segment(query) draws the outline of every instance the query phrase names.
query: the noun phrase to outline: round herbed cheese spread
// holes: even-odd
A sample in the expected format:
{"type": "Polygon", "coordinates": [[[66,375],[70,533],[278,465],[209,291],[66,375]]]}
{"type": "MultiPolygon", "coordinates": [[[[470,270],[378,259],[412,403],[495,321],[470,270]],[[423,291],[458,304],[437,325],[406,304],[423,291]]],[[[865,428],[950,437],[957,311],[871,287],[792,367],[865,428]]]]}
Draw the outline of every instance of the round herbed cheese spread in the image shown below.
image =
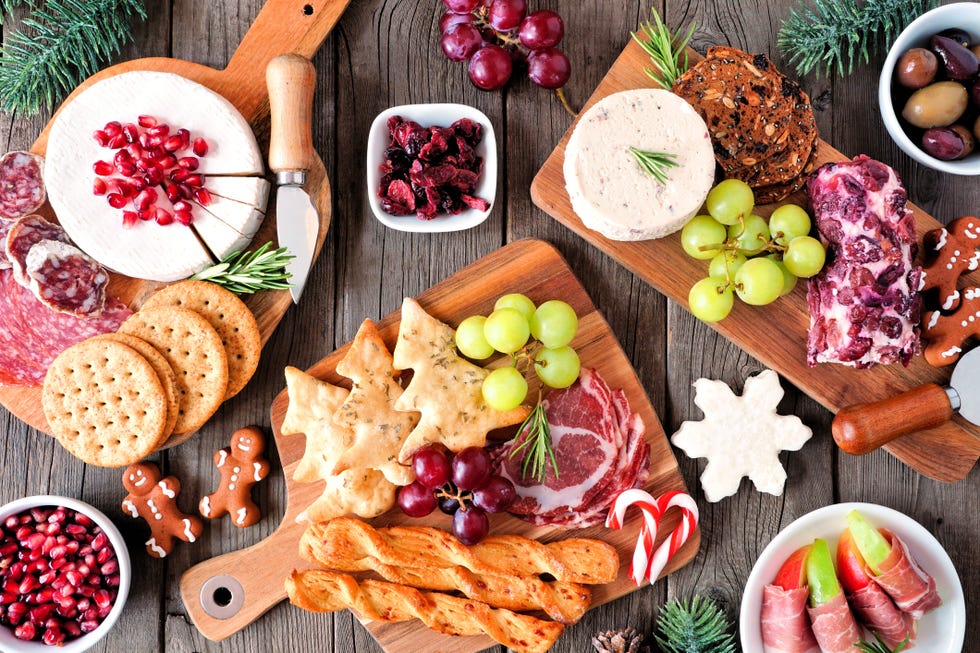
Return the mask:
{"type": "Polygon", "coordinates": [[[613,240],[632,241],[663,237],[681,228],[700,209],[714,181],[715,162],[708,130],[703,120],[687,102],[668,91],[656,89],[642,89],[615,93],[598,102],[581,117],[567,144],[564,162],[565,184],[574,210],[586,226],[613,240]],[[666,168],[668,181],[663,185],[641,167],[630,149],[676,154],[677,167],[666,168]]]}

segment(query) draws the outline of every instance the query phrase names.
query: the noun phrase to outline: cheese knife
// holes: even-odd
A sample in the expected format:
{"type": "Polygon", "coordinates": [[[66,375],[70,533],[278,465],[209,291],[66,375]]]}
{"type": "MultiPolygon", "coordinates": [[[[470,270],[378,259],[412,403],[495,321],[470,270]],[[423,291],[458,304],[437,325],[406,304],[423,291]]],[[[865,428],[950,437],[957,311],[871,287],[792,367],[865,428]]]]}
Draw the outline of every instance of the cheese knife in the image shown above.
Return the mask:
{"type": "Polygon", "coordinates": [[[295,54],[285,54],[272,59],[266,69],[266,80],[270,101],[271,130],[269,157],[269,166],[276,176],[277,193],[276,206],[278,244],[287,248],[294,257],[285,267],[290,276],[290,293],[294,303],[298,302],[306,282],[316,246],[319,226],[318,212],[304,186],[315,156],[312,140],[312,103],[316,77],[315,70],[309,59],[295,54]]]}
{"type": "Polygon", "coordinates": [[[948,386],[944,388],[936,384],[925,384],[893,397],[872,403],[850,406],[839,411],[833,421],[832,430],[835,441],[843,451],[857,455],[866,454],[901,436],[942,425],[951,419],[955,412],[974,425],[980,425],[980,347],[973,349],[959,360],[954,369],[948,386]]]}

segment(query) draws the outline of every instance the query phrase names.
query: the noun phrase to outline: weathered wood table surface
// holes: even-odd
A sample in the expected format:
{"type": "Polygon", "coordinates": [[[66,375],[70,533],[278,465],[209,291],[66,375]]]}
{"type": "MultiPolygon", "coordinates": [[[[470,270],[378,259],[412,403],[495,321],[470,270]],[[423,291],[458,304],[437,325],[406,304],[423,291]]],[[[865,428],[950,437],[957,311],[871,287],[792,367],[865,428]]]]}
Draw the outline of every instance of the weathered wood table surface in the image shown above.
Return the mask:
{"type": "MultiPolygon", "coordinates": [[[[224,406],[199,436],[160,457],[167,471],[181,478],[186,509],[213,484],[212,455],[240,425],[269,425],[269,405],[284,385],[282,370],[287,363],[304,369],[352,337],[363,317],[379,318],[399,306],[404,296],[414,295],[507,242],[526,237],[543,238],[557,245],[607,318],[637,370],[669,434],[685,419],[699,419],[690,384],[699,377],[719,378],[738,388],[761,365],[532,205],[528,190],[531,179],[572,121],[553,95],[520,79],[501,92],[480,92],[470,84],[463,65],[446,61],[438,47],[439,0],[355,0],[314,60],[318,71],[314,137],[333,184],[334,217],[323,256],[315,266],[300,305],[290,309],[263,354],[259,371],[246,390],[224,406]],[[415,235],[387,230],[369,212],[364,181],[367,130],[374,115],[391,105],[448,100],[474,105],[489,115],[496,129],[500,156],[497,202],[489,219],[477,229],[453,234],[415,235]]],[[[830,435],[830,414],[790,387],[780,409],[800,415],[816,434],[801,452],[782,455],[789,477],[783,497],[758,494],[746,480],[737,496],[709,505],[697,488],[704,461],[692,461],[677,451],[682,471],[701,508],[702,547],[694,562],[668,579],[587,614],[553,649],[560,653],[589,651],[593,632],[630,625],[648,633],[659,608],[668,597],[702,593],[717,599],[735,618],[744,583],[758,554],[779,530],[804,513],[839,501],[865,501],[884,504],[913,516],[944,544],[960,574],[967,601],[967,651],[980,651],[980,472],[975,468],[966,480],[950,486],[919,475],[883,451],[858,459],[838,452],[830,435]]],[[[265,515],[260,525],[241,531],[225,519],[209,525],[202,540],[162,561],[144,555],[141,526],[122,516],[120,471],[88,467],[66,453],[56,442],[2,411],[0,415],[0,502],[42,492],[79,497],[100,507],[120,524],[130,544],[134,562],[133,589],[121,620],[96,651],[375,651],[378,646],[350,614],[315,615],[281,604],[241,633],[219,644],[205,640],[188,620],[176,589],[181,572],[199,561],[255,543],[273,532],[284,510],[285,492],[281,469],[256,491],[265,515]]],[[[980,181],[937,173],[914,163],[891,142],[879,118],[876,100],[878,67],[883,55],[845,79],[803,78],[813,100],[822,137],[849,155],[864,153],[897,167],[914,201],[943,222],[978,211],[980,181]]],[[[259,10],[262,0],[147,0],[148,22],[134,27],[135,41],[119,57],[170,56],[222,67],[259,10]]],[[[559,10],[567,25],[563,47],[574,65],[566,91],[573,105],[582,105],[626,44],[631,30],[649,16],[650,2],[634,0],[530,0],[533,7],[559,10]]],[[[693,45],[702,53],[709,44],[728,44],[771,55],[780,68],[790,69],[776,47],[776,32],[790,11],[791,1],[673,1],[653,4],[672,27],[697,22],[693,45]]],[[[49,117],[0,116],[5,150],[29,147],[49,117]]]]}

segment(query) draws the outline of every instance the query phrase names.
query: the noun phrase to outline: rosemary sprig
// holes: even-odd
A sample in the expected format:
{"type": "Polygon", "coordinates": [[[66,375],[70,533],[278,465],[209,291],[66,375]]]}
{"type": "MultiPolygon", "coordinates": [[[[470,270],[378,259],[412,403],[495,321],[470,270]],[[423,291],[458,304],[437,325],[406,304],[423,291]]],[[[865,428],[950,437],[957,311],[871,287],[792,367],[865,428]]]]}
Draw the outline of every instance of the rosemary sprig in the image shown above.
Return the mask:
{"type": "Polygon", "coordinates": [[[686,49],[696,27],[693,22],[683,36],[674,36],[662,21],[657,11],[652,9],[653,21],[648,21],[640,25],[639,33],[645,36],[646,40],[641,39],[636,31],[631,33],[632,37],[646,52],[656,66],[657,70],[645,69],[646,74],[664,89],[671,89],[677,78],[687,70],[689,64],[686,49]]]}
{"type": "Polygon", "coordinates": [[[20,6],[26,6],[30,8],[33,8],[35,4],[35,0],[0,0],[0,25],[2,25],[7,15],[20,6]]]}
{"type": "Polygon", "coordinates": [[[545,479],[547,470],[547,461],[549,457],[557,480],[559,473],[553,450],[549,426],[545,409],[541,401],[539,392],[539,399],[531,412],[518,429],[519,437],[524,437],[523,441],[510,453],[509,458],[514,458],[519,452],[523,451],[522,477],[527,478],[529,466],[533,478],[542,483],[545,479]]]}
{"type": "Polygon", "coordinates": [[[840,77],[851,73],[856,65],[868,63],[870,57],[882,41],[887,48],[902,30],[915,18],[938,4],[938,0],[865,0],[862,4],[855,0],[815,0],[812,8],[803,5],[793,8],[789,17],[784,23],[778,35],[778,46],[789,58],[789,62],[796,67],[799,74],[804,75],[814,70],[829,77],[835,71],[840,77]]]}
{"type": "Polygon", "coordinates": [[[666,185],[668,180],[667,169],[675,167],[679,165],[676,159],[678,155],[671,153],[640,150],[631,146],[628,151],[633,154],[641,168],[656,179],[662,185],[666,185]]]}
{"type": "Polygon", "coordinates": [[[897,645],[894,649],[890,649],[877,632],[872,631],[876,642],[869,642],[863,639],[854,646],[865,653],[898,653],[907,647],[909,643],[911,635],[907,635],[905,639],[897,645]]]}
{"type": "Polygon", "coordinates": [[[732,626],[725,614],[713,600],[695,595],[691,601],[685,601],[674,598],[665,605],[657,616],[655,638],[664,653],[736,653],[732,626]]]}
{"type": "Polygon", "coordinates": [[[271,240],[253,252],[242,250],[231,253],[219,263],[204,269],[193,275],[192,279],[209,281],[220,285],[237,294],[251,294],[259,291],[287,289],[292,285],[286,281],[292,276],[285,270],[285,265],[294,258],[285,247],[272,250],[271,240]]]}

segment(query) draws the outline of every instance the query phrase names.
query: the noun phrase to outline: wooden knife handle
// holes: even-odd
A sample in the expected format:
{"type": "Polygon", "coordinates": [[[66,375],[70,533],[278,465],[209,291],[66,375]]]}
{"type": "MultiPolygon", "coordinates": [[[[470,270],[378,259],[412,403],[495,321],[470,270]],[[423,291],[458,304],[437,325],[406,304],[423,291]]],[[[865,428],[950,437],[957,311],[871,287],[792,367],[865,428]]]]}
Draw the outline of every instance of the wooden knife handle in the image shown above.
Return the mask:
{"type": "Polygon", "coordinates": [[[839,411],[833,421],[832,433],[839,447],[845,452],[856,455],[866,454],[904,435],[941,425],[951,419],[953,410],[945,390],[937,384],[924,384],[899,395],[873,403],[850,406],[839,411]]]}
{"type": "Polygon", "coordinates": [[[314,66],[307,58],[294,54],[285,54],[272,59],[266,70],[266,80],[270,98],[271,132],[269,159],[270,168],[275,172],[287,170],[309,170],[316,154],[312,142],[312,106],[316,77],[314,66]]]}

